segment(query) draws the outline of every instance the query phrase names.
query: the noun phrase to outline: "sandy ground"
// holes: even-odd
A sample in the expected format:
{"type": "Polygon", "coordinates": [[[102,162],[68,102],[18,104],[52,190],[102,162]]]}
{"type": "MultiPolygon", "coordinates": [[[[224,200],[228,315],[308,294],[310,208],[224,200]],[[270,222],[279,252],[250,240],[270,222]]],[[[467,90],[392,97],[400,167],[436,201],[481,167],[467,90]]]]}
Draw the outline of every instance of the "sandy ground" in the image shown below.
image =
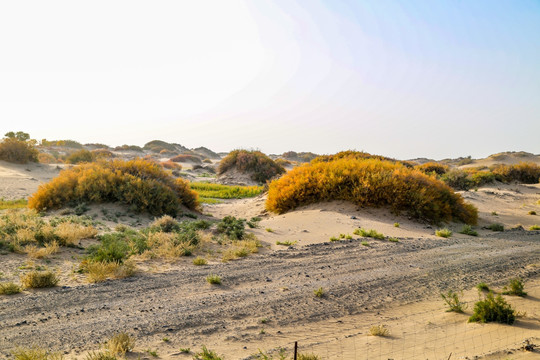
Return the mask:
{"type": "MultiPolygon", "coordinates": [[[[361,209],[343,201],[308,206],[284,215],[270,215],[264,209],[264,197],[232,201],[205,207],[204,212],[218,218],[229,215],[247,218],[261,216],[260,228],[251,230],[266,246],[260,254],[227,263],[213,261],[207,266],[195,267],[187,257],[175,263],[152,261],[140,265],[144,271],[132,278],[89,285],[72,270],[83,252],[77,249],[64,249],[48,261],[36,260],[32,265],[24,255],[0,255],[0,270],[4,279],[17,278],[22,266],[46,265],[62,269],[61,283],[54,289],[26,292],[13,296],[0,296],[0,358],[9,358],[10,350],[18,346],[38,345],[65,352],[69,358],[84,359],[86,351],[99,349],[100,345],[117,332],[126,331],[136,338],[136,350],[128,358],[154,359],[146,350],[156,351],[161,359],[189,359],[193,356],[181,353],[180,348],[198,350],[205,345],[230,359],[246,359],[260,350],[275,354],[281,346],[289,355],[296,340],[301,352],[316,353],[325,359],[539,359],[540,353],[519,350],[526,338],[540,347],[540,231],[526,231],[530,225],[540,224],[540,216],[527,215],[531,209],[540,214],[540,185],[498,185],[461,194],[480,209],[479,238],[458,234],[461,224],[444,224],[455,232],[448,240],[433,235],[438,227],[416,222],[404,216],[396,216],[384,209],[361,209]],[[467,324],[467,319],[479,294],[473,287],[483,280],[499,292],[510,278],[523,277],[529,295],[523,298],[504,296],[523,315],[513,326],[493,324],[467,324]],[[465,314],[447,313],[439,293],[450,290],[463,290],[468,307],[465,314]],[[385,235],[399,238],[399,243],[360,238],[352,233],[358,227],[377,230],[385,235]],[[389,337],[369,337],[369,327],[385,324],[391,332],[389,337]],[[211,286],[204,280],[209,273],[222,276],[223,285],[211,286]],[[508,231],[497,233],[481,227],[495,222],[504,224],[508,231]],[[330,242],[329,237],[350,234],[354,239],[330,242]],[[294,246],[276,245],[277,240],[296,242],[294,246]],[[313,295],[320,286],[326,293],[321,299],[313,295]]],[[[35,165],[29,168],[1,163],[0,168],[0,196],[14,199],[26,196],[58,171],[55,166],[35,165]]],[[[120,221],[126,223],[142,221],[125,215],[120,221]]]]}

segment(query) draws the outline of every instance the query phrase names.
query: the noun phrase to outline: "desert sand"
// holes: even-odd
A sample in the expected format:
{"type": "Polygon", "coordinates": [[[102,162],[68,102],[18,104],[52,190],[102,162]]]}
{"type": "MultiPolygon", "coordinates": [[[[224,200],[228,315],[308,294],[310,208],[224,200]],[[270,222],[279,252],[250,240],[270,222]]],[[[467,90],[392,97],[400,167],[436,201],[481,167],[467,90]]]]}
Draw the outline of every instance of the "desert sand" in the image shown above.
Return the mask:
{"type": "MultiPolygon", "coordinates": [[[[531,225],[540,224],[540,216],[528,215],[531,209],[540,214],[540,185],[497,184],[461,194],[480,209],[479,237],[458,234],[462,224],[444,224],[455,232],[448,240],[434,235],[436,227],[393,214],[386,209],[363,209],[346,202],[334,202],[310,205],[282,215],[268,214],[264,208],[265,197],[227,201],[214,205],[205,205],[203,213],[216,219],[229,215],[246,218],[262,217],[259,228],[251,230],[264,245],[259,254],[226,263],[211,260],[208,266],[194,267],[188,257],[174,262],[153,260],[144,263],[140,272],[131,278],[89,285],[74,272],[74,259],[84,254],[81,249],[64,249],[46,264],[63,270],[59,288],[46,290],[28,290],[14,296],[0,296],[0,357],[7,357],[16,346],[39,345],[64,352],[70,358],[83,359],[87,351],[96,350],[112,335],[123,330],[136,338],[136,348],[130,359],[153,359],[147,350],[155,350],[161,359],[190,359],[194,355],[181,353],[180,347],[197,351],[204,345],[229,359],[248,359],[260,351],[276,354],[282,347],[290,354],[296,340],[302,353],[317,353],[324,359],[537,359],[540,353],[520,350],[526,340],[540,347],[540,231],[527,231],[531,225]],[[474,286],[483,281],[499,292],[511,278],[524,278],[527,297],[504,296],[522,314],[514,325],[466,323],[479,294],[474,286]],[[463,291],[467,307],[464,314],[446,312],[440,293],[448,290],[463,291]],[[364,239],[352,233],[359,227],[375,230],[400,241],[364,239]],[[387,325],[390,337],[369,336],[370,326],[387,325]],[[207,274],[219,274],[224,282],[219,286],[208,285],[205,280],[207,274]],[[492,223],[502,223],[508,231],[494,232],[482,227],[492,223]],[[350,234],[352,239],[331,242],[329,237],[350,234]],[[325,293],[320,299],[313,294],[321,286],[325,293]],[[293,246],[276,245],[277,241],[291,241],[293,246]]],[[[0,163],[0,197],[15,199],[28,196],[61,170],[55,165],[17,165],[0,163]]],[[[23,254],[0,255],[1,280],[17,279],[20,267],[29,262],[23,254]]],[[[140,226],[146,225],[152,218],[140,218],[140,226]]],[[[34,260],[36,264],[45,264],[43,260],[34,260]]]]}

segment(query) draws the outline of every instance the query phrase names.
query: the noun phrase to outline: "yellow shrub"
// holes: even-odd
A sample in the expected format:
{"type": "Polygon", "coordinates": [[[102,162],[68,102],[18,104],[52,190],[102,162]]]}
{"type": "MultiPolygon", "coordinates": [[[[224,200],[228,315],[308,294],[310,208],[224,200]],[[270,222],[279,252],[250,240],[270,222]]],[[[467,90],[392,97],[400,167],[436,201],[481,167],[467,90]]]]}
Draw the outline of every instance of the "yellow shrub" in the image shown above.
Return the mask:
{"type": "Polygon", "coordinates": [[[56,163],[57,161],[57,160],[53,155],[46,153],[39,153],[38,156],[38,161],[39,163],[48,164],[56,163]]]}
{"type": "Polygon", "coordinates": [[[472,224],[476,224],[478,215],[475,207],[464,202],[463,198],[444,183],[417,170],[408,168],[401,164],[375,159],[362,160],[351,158],[342,158],[337,160],[326,162],[314,161],[296,168],[270,184],[266,206],[267,210],[279,213],[283,213],[299,206],[318,202],[336,200],[347,200],[361,206],[369,206],[373,207],[388,206],[396,213],[407,212],[410,216],[435,222],[457,220],[472,224]]]}
{"type": "Polygon", "coordinates": [[[140,159],[130,161],[116,160],[85,163],[71,169],[64,170],[50,182],[39,187],[38,191],[29,198],[29,207],[39,211],[58,208],[74,202],[98,203],[111,202],[118,202],[130,206],[133,211],[146,211],[153,215],[160,215],[165,214],[176,215],[182,205],[195,210],[198,206],[197,194],[189,188],[189,183],[182,179],[175,179],[166,172],[156,163],[140,159]]]}
{"type": "Polygon", "coordinates": [[[441,164],[434,162],[428,162],[420,165],[416,165],[414,168],[423,172],[424,173],[429,174],[434,173],[438,175],[442,175],[449,171],[449,167],[446,165],[441,164]]]}
{"type": "Polygon", "coordinates": [[[521,162],[522,163],[511,165],[497,165],[492,169],[492,173],[498,176],[502,177],[503,180],[507,182],[513,181],[517,181],[521,183],[530,184],[534,184],[539,182],[540,178],[540,166],[533,163],[521,162]]]}

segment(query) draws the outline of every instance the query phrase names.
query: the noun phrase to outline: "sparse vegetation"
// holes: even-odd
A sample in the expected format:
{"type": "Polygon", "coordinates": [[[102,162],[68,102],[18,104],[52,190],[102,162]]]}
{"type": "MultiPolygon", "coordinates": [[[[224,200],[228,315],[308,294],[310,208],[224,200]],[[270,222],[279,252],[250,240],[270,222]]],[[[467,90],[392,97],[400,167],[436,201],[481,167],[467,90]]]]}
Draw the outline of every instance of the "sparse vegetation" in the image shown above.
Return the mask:
{"type": "Polygon", "coordinates": [[[394,222],[394,227],[399,228],[400,227],[400,223],[396,222],[395,224],[394,222]]]}
{"type": "Polygon", "coordinates": [[[118,358],[114,355],[113,355],[106,351],[101,351],[97,352],[95,351],[91,351],[86,355],[85,360],[118,360],[118,358]]]}
{"type": "Polygon", "coordinates": [[[13,295],[21,292],[21,287],[16,284],[12,282],[8,282],[4,283],[0,283],[0,295],[13,295]]]}
{"type": "Polygon", "coordinates": [[[269,211],[283,213],[305,204],[335,200],[346,200],[360,206],[389,206],[395,214],[404,211],[414,218],[425,219],[435,223],[443,221],[461,221],[474,225],[477,221],[477,208],[464,202],[463,198],[442,182],[417,170],[411,169],[402,164],[374,159],[362,160],[347,158],[327,162],[317,161],[297,167],[270,184],[266,206],[269,211]]]}
{"type": "Polygon", "coordinates": [[[26,288],[44,288],[53,287],[57,285],[59,281],[58,277],[54,272],[50,271],[31,271],[21,276],[21,281],[22,285],[26,288]]]}
{"type": "Polygon", "coordinates": [[[193,260],[193,264],[197,266],[201,266],[209,264],[208,263],[208,261],[206,259],[199,256],[193,260]]]}
{"type": "Polygon", "coordinates": [[[281,174],[285,173],[285,169],[281,166],[277,164],[271,159],[260,151],[234,150],[220,161],[217,172],[220,176],[231,169],[235,169],[242,173],[248,173],[251,175],[251,179],[259,183],[263,183],[281,174]]]}
{"type": "Polygon", "coordinates": [[[135,339],[125,332],[121,332],[113,336],[105,345],[106,349],[113,355],[124,355],[128,352],[130,352],[134,349],[135,339]]]}
{"type": "Polygon", "coordinates": [[[205,346],[202,346],[202,350],[194,355],[194,359],[199,360],[222,360],[222,359],[216,352],[209,349],[205,346]]]}
{"type": "Polygon", "coordinates": [[[463,313],[463,312],[465,308],[465,304],[461,301],[460,296],[461,298],[462,294],[461,295],[451,290],[449,290],[446,294],[442,293],[441,292],[441,296],[444,301],[448,307],[448,312],[452,312],[463,313]]]}
{"type": "Polygon", "coordinates": [[[536,224],[531,226],[530,225],[529,230],[533,231],[536,230],[540,230],[540,225],[539,225],[536,224]]]}
{"type": "Polygon", "coordinates": [[[202,161],[200,157],[194,155],[186,154],[180,154],[182,155],[178,155],[171,158],[170,161],[175,162],[188,162],[198,164],[202,164],[202,161]]]}
{"type": "Polygon", "coordinates": [[[494,297],[493,293],[489,292],[484,299],[475,303],[473,314],[468,321],[471,322],[480,322],[484,323],[491,322],[496,322],[510,325],[514,323],[516,317],[515,315],[515,311],[504,299],[501,295],[494,297]]]}
{"type": "Polygon", "coordinates": [[[443,228],[435,231],[436,236],[447,238],[451,237],[453,233],[452,232],[452,231],[447,228],[443,228]]]}
{"type": "Polygon", "coordinates": [[[325,295],[325,291],[322,287],[318,287],[320,288],[314,290],[314,295],[319,298],[321,298],[325,295]]]}
{"type": "Polygon", "coordinates": [[[217,275],[213,274],[209,274],[206,279],[209,284],[221,285],[221,277],[217,275]]]}
{"type": "Polygon", "coordinates": [[[472,236],[478,236],[478,232],[473,229],[470,225],[464,225],[460,231],[459,232],[459,233],[472,236]]]}
{"type": "Polygon", "coordinates": [[[18,348],[11,352],[15,360],[63,360],[64,358],[62,354],[58,353],[51,352],[47,350],[37,347],[31,348],[18,348]]]}
{"type": "Polygon", "coordinates": [[[25,208],[27,207],[28,201],[25,199],[12,200],[8,200],[0,199],[0,210],[25,208]]]}
{"type": "Polygon", "coordinates": [[[380,324],[382,325],[375,325],[371,327],[369,331],[371,336],[378,336],[385,337],[390,335],[389,329],[384,325],[380,324]]]}
{"type": "Polygon", "coordinates": [[[448,172],[449,168],[447,165],[441,164],[434,162],[428,162],[423,164],[415,166],[415,169],[419,170],[427,174],[442,175],[448,172]]]}
{"type": "Polygon", "coordinates": [[[298,242],[296,241],[276,241],[276,245],[289,246],[293,246],[298,242]]]}
{"type": "Polygon", "coordinates": [[[506,295],[513,295],[523,297],[527,295],[527,293],[523,291],[524,289],[524,285],[521,279],[515,278],[510,280],[509,284],[503,288],[503,294],[506,295]]]}
{"type": "Polygon", "coordinates": [[[479,290],[477,291],[486,291],[486,292],[490,291],[488,284],[484,283],[486,282],[481,282],[475,287],[479,290]]]}
{"type": "Polygon", "coordinates": [[[495,224],[491,224],[487,227],[489,230],[501,232],[504,231],[504,227],[503,225],[498,223],[493,223],[495,224]]]}
{"type": "Polygon", "coordinates": [[[376,239],[381,240],[385,239],[384,238],[384,234],[380,233],[373,229],[367,230],[363,228],[358,228],[360,229],[355,229],[353,233],[356,235],[359,235],[363,237],[367,237],[376,239]]]}
{"type": "Polygon", "coordinates": [[[395,237],[390,237],[389,236],[388,241],[393,242],[399,242],[399,239],[395,237]]]}
{"type": "Polygon", "coordinates": [[[369,242],[365,241],[363,241],[362,240],[361,245],[368,247],[370,247],[370,246],[369,242]]]}
{"type": "Polygon", "coordinates": [[[528,215],[537,215],[536,211],[531,210],[531,211],[528,212],[528,215]]]}
{"type": "Polygon", "coordinates": [[[175,179],[162,169],[158,164],[140,159],[130,161],[116,160],[86,163],[71,169],[62,171],[59,176],[48,183],[40,186],[37,192],[29,198],[29,207],[40,211],[59,208],[74,202],[98,203],[111,202],[118,202],[129,206],[132,211],[146,211],[154,215],[168,214],[174,216],[179,212],[182,205],[195,210],[198,206],[197,194],[189,189],[189,183],[181,179],[175,179]]]}

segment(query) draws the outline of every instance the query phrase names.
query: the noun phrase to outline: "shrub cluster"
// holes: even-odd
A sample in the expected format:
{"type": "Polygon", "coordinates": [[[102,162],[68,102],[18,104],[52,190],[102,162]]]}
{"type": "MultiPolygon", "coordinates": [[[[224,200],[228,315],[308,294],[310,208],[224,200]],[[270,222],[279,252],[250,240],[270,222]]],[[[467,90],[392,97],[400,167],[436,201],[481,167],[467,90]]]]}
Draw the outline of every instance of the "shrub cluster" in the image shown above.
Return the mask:
{"type": "Polygon", "coordinates": [[[285,169],[281,166],[277,164],[270,158],[261,152],[259,151],[238,150],[234,150],[221,160],[218,167],[218,174],[221,175],[231,169],[235,169],[243,173],[251,173],[251,179],[259,183],[263,183],[281,174],[285,173],[285,169]]]}
{"type": "Polygon", "coordinates": [[[189,162],[197,164],[202,164],[202,161],[198,156],[186,154],[182,154],[171,158],[170,161],[175,162],[189,162]]]}
{"type": "Polygon", "coordinates": [[[37,162],[39,153],[34,146],[35,142],[28,139],[24,140],[21,138],[15,136],[11,137],[8,136],[9,132],[4,139],[0,141],[0,159],[8,162],[15,163],[24,164],[30,162],[37,162]]]}
{"type": "Polygon", "coordinates": [[[515,320],[515,310],[504,299],[500,294],[496,298],[491,291],[485,297],[485,299],[477,302],[474,307],[473,314],[468,321],[471,322],[480,322],[484,323],[491,322],[495,322],[512,325],[515,320]]]}
{"type": "Polygon", "coordinates": [[[148,150],[153,152],[158,153],[163,150],[167,150],[171,152],[178,152],[178,148],[173,144],[165,142],[165,141],[158,140],[154,140],[145,144],[143,148],[144,150],[148,150]]]}
{"type": "Polygon", "coordinates": [[[345,159],[364,160],[369,159],[384,160],[394,162],[397,160],[379,155],[374,155],[364,152],[360,152],[352,150],[348,150],[346,151],[342,151],[332,155],[322,155],[315,158],[311,161],[312,163],[325,162],[330,162],[341,159],[345,159]]]}
{"type": "Polygon", "coordinates": [[[143,152],[143,149],[139,146],[134,145],[130,145],[124,144],[125,145],[118,146],[114,149],[117,151],[130,151],[143,152]]]}
{"type": "Polygon", "coordinates": [[[396,213],[404,211],[414,218],[424,219],[435,223],[454,220],[472,224],[477,222],[478,212],[475,207],[464,202],[463,198],[442,182],[417,170],[408,168],[401,164],[377,159],[362,160],[351,158],[344,158],[328,162],[314,161],[291,170],[288,174],[270,184],[266,206],[269,211],[283,213],[299,206],[325,201],[338,200],[346,200],[358,205],[375,207],[388,206],[396,213]]]}
{"type": "Polygon", "coordinates": [[[84,146],[80,143],[76,141],[72,140],[57,140],[49,141],[45,139],[44,138],[41,142],[41,146],[49,147],[54,146],[61,147],[65,147],[75,149],[82,149],[84,146]]]}
{"type": "Polygon", "coordinates": [[[72,169],[64,170],[50,182],[39,187],[38,191],[29,198],[29,207],[40,211],[58,208],[74,203],[92,203],[119,202],[129,206],[132,211],[146,211],[154,215],[168,214],[175,216],[182,205],[195,210],[198,206],[197,194],[189,188],[189,183],[182,179],[174,179],[156,163],[139,159],[129,161],[115,160],[83,164],[72,169]]]}
{"type": "Polygon", "coordinates": [[[430,174],[442,175],[449,171],[449,167],[446,165],[441,164],[434,162],[428,162],[420,165],[416,165],[414,168],[423,172],[423,173],[430,174]]]}

